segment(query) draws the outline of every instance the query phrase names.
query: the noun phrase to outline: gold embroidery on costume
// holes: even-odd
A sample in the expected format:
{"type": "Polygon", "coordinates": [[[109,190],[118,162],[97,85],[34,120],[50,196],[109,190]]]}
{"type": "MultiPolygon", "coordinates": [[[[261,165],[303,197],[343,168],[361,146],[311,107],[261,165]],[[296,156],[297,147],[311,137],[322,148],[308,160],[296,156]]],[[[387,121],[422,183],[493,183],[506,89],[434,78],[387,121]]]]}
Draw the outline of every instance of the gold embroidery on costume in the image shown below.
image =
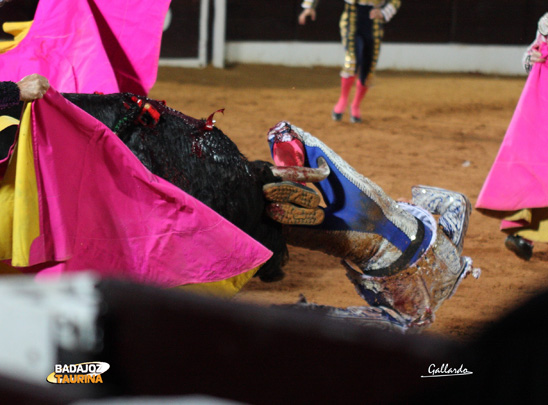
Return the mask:
{"type": "Polygon", "coordinates": [[[374,73],[377,65],[380,53],[381,43],[384,33],[383,23],[378,20],[373,20],[373,51],[371,65],[366,77],[365,81],[368,86],[373,78],[374,73]]]}
{"type": "Polygon", "coordinates": [[[341,73],[341,77],[347,77],[354,76],[356,72],[355,36],[357,27],[357,7],[354,5],[346,4],[340,20],[340,28],[342,41],[345,51],[345,57],[343,67],[341,73]]]}

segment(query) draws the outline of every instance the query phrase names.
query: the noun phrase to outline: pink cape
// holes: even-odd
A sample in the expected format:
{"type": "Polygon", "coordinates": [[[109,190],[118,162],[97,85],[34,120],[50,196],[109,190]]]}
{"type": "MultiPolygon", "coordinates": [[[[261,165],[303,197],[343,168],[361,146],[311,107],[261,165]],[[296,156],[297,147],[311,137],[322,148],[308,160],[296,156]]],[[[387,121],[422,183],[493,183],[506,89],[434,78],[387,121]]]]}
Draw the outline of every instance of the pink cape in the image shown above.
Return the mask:
{"type": "Polygon", "coordinates": [[[41,0],[38,5],[33,23],[28,34],[15,48],[0,55],[0,81],[16,81],[29,74],[38,73],[48,78],[53,87],[62,92],[90,93],[97,92],[109,93],[122,92],[130,92],[146,96],[156,80],[163,24],[170,0],[139,1],[127,0],[41,0]]]}
{"type": "MultiPolygon", "coordinates": [[[[481,209],[499,211],[513,211],[528,208],[548,207],[548,68],[547,63],[535,63],[528,77],[515,111],[497,156],[477,199],[476,208],[481,209]]],[[[547,43],[543,43],[541,47],[541,52],[545,59],[548,55],[547,43]]]]}
{"type": "Polygon", "coordinates": [[[223,280],[253,269],[268,260],[272,253],[245,233],[202,203],[175,186],[149,172],[116,135],[100,122],[68,101],[51,87],[44,98],[33,103],[32,114],[32,135],[39,202],[40,236],[33,241],[30,253],[30,264],[43,268],[41,275],[58,274],[65,271],[94,270],[103,276],[124,278],[166,287],[223,280]]]}

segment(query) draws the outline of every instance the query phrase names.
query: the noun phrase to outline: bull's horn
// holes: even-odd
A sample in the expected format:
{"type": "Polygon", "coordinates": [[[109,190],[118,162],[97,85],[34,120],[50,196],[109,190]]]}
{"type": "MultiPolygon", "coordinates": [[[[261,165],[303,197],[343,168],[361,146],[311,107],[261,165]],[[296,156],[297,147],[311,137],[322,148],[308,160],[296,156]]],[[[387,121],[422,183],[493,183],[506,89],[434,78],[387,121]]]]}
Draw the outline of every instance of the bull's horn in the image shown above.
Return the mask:
{"type": "Polygon", "coordinates": [[[297,166],[275,166],[271,168],[274,175],[282,178],[282,180],[305,183],[303,182],[309,182],[313,183],[322,181],[330,174],[330,170],[324,158],[320,157],[318,160],[318,168],[313,168],[297,166]]]}

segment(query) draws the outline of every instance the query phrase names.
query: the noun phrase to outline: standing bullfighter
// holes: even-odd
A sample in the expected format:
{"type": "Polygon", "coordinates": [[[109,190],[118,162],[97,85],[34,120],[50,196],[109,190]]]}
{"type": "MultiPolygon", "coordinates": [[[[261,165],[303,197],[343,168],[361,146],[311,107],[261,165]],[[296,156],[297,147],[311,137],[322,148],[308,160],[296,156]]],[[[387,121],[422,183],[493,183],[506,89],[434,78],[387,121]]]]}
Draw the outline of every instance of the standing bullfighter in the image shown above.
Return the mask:
{"type": "MultiPolygon", "coordinates": [[[[351,112],[350,121],[355,124],[362,121],[360,106],[362,101],[370,87],[380,53],[381,42],[384,35],[384,24],[390,21],[397,12],[401,4],[401,0],[345,0],[345,6],[339,22],[342,43],[345,53],[343,66],[340,73],[341,79],[340,96],[332,111],[332,119],[340,122],[347,106],[350,92],[355,82],[356,86],[355,94],[351,105],[351,112]]],[[[299,24],[304,25],[308,17],[315,19],[318,0],[304,0],[302,4],[303,10],[299,17],[299,24]]]]}

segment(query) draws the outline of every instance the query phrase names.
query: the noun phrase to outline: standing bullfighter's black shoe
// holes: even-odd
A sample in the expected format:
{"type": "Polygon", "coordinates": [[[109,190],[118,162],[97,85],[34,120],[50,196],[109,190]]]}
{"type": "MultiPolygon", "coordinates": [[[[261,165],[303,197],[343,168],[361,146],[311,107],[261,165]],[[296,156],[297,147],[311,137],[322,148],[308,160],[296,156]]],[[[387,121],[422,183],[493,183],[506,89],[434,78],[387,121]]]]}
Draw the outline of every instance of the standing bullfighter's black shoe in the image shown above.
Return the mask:
{"type": "Polygon", "coordinates": [[[519,257],[524,260],[528,261],[532,256],[533,251],[533,247],[532,243],[517,235],[509,235],[505,241],[505,247],[516,254],[519,257]]]}

